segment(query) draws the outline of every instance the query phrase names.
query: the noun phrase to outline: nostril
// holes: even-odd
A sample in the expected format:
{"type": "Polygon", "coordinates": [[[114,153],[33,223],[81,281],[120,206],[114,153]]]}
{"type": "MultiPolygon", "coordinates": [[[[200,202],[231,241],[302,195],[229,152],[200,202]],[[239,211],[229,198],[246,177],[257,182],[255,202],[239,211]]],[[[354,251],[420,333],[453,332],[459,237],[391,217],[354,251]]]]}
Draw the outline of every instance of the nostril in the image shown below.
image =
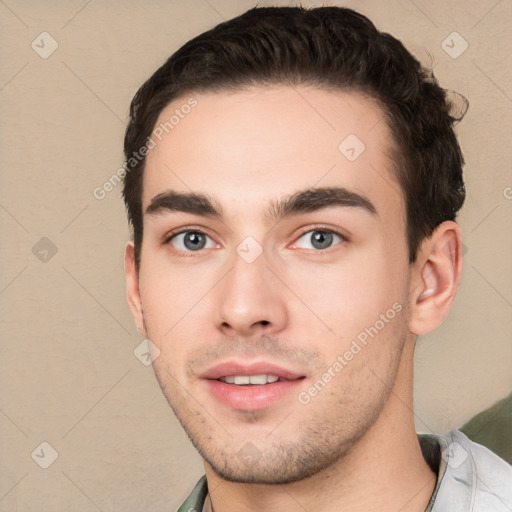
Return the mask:
{"type": "Polygon", "coordinates": [[[260,321],[260,324],[265,326],[270,324],[269,323],[269,322],[265,320],[264,321],[260,321]]]}

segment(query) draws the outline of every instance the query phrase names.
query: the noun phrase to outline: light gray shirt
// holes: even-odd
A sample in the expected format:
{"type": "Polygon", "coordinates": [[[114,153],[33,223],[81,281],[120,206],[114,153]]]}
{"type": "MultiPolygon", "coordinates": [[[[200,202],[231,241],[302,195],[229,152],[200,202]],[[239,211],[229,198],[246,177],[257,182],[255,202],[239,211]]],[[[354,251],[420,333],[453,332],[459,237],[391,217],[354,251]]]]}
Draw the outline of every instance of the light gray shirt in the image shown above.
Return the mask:
{"type": "Polygon", "coordinates": [[[426,511],[439,512],[512,512],[512,466],[483,446],[471,441],[460,431],[454,430],[443,438],[438,436],[442,452],[442,458],[438,474],[438,481],[431,501],[433,506],[426,511]]]}

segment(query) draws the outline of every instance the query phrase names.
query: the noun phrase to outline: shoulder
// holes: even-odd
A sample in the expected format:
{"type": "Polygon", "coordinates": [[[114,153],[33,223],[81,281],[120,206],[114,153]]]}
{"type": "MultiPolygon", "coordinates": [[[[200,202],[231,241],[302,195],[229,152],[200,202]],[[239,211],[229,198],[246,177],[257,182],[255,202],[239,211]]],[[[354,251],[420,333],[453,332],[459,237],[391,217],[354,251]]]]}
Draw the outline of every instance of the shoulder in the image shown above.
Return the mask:
{"type": "Polygon", "coordinates": [[[512,466],[485,447],[472,441],[460,431],[454,430],[443,437],[447,443],[442,453],[445,469],[435,503],[434,512],[470,510],[476,512],[506,512],[512,510],[512,466]]]}

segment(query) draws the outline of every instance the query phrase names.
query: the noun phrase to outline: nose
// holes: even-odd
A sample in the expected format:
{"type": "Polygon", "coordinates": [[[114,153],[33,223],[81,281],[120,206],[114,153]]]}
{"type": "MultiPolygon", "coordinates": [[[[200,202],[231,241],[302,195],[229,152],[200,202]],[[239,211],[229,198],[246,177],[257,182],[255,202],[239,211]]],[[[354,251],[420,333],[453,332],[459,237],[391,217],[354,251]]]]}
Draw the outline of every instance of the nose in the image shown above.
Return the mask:
{"type": "Polygon", "coordinates": [[[284,329],[288,320],[288,314],[284,287],[268,267],[263,253],[255,261],[248,263],[237,254],[234,258],[233,267],[216,289],[216,321],[218,329],[226,336],[240,336],[247,337],[268,334],[274,334],[284,329]]]}

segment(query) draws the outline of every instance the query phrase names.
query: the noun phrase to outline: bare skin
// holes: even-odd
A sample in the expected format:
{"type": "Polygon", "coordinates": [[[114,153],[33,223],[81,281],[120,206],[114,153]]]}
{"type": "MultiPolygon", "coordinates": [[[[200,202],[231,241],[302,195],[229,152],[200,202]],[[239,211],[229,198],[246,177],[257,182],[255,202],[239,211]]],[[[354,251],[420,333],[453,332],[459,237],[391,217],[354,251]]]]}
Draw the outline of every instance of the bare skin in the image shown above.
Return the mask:
{"type": "MultiPolygon", "coordinates": [[[[455,222],[444,222],[422,245],[415,263],[410,266],[406,239],[404,198],[393,172],[392,141],[381,110],[374,102],[356,94],[279,86],[229,93],[197,93],[197,107],[147,154],[143,194],[144,230],[140,269],[136,269],[132,243],[127,245],[125,261],[129,304],[139,331],[161,351],[153,364],[161,388],[190,438],[203,457],[214,512],[276,510],[424,511],[437,481],[421,454],[414,426],[412,407],[412,367],[415,337],[435,329],[448,313],[457,289],[462,266],[460,229],[455,222]],[[220,362],[243,367],[252,364],[275,365],[295,376],[276,400],[246,389],[226,402],[211,390],[228,387],[209,377],[220,362]],[[352,162],[337,146],[353,133],[366,147],[352,162]],[[314,200],[302,194],[302,211],[292,199],[313,188],[317,193],[314,200]],[[206,196],[198,207],[197,195],[206,196]]],[[[162,113],[157,125],[188,100],[188,96],[174,101],[162,113]]]]}

